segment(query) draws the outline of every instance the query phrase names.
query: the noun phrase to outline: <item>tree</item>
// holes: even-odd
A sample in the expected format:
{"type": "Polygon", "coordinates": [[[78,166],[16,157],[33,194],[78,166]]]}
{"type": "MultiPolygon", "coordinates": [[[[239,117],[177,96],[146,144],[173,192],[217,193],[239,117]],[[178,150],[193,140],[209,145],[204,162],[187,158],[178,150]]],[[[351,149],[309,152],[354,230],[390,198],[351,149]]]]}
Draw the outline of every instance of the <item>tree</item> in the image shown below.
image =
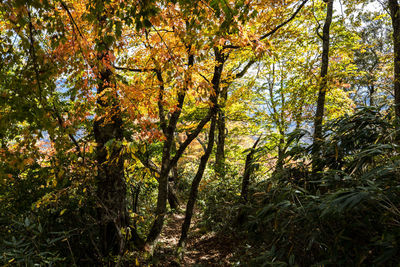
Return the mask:
{"type": "Polygon", "coordinates": [[[361,47],[355,51],[354,58],[358,70],[358,74],[353,81],[349,78],[348,81],[357,87],[357,93],[355,94],[356,102],[360,105],[378,106],[382,104],[384,99],[381,95],[386,91],[391,91],[388,87],[387,77],[388,77],[387,69],[390,65],[389,58],[388,56],[391,52],[391,47],[389,34],[390,30],[386,23],[385,16],[382,12],[376,11],[372,12],[368,11],[363,13],[359,13],[356,19],[352,20],[350,27],[355,27],[361,39],[360,40],[361,47]]]}
{"type": "Polygon", "coordinates": [[[96,143],[97,175],[96,179],[97,187],[97,194],[99,202],[100,239],[103,255],[107,255],[111,252],[114,254],[122,254],[124,249],[124,238],[121,233],[122,229],[128,226],[128,219],[126,208],[126,187],[124,177],[123,161],[120,157],[121,148],[120,144],[123,138],[122,116],[117,91],[117,87],[111,66],[112,66],[113,47],[114,43],[107,33],[107,24],[110,22],[108,17],[113,15],[112,11],[108,13],[106,4],[96,2],[92,8],[94,10],[93,14],[97,21],[95,28],[97,31],[96,42],[96,70],[95,74],[98,80],[97,91],[97,107],[93,127],[94,136],[96,143]]]}
{"type": "MultiPolygon", "coordinates": [[[[0,262],[32,264],[27,259],[31,257],[56,265],[65,259],[65,264],[120,265],[135,260],[140,265],[146,260],[140,258],[142,249],[149,249],[159,237],[170,210],[180,213],[177,196],[188,196],[178,247],[185,245],[195,210],[212,211],[227,222],[237,210],[239,203],[256,214],[251,224],[261,226],[272,218],[268,214],[277,210],[290,228],[294,220],[286,218],[293,208],[305,201],[312,207],[320,206],[319,200],[330,203],[323,189],[318,196],[297,180],[307,178],[311,159],[313,174],[320,172],[325,186],[333,192],[348,185],[363,186],[364,174],[374,177],[370,171],[396,153],[389,141],[392,136],[389,129],[380,137],[376,122],[385,127],[389,109],[383,108],[381,121],[372,106],[353,116],[353,88],[368,88],[370,104],[378,104],[378,82],[392,78],[379,67],[392,56],[387,46],[380,50],[371,46],[386,41],[376,36],[384,17],[356,18],[352,21],[343,16],[360,14],[357,4],[369,1],[353,1],[341,16],[334,16],[333,0],[310,2],[306,0],[268,1],[200,0],[156,1],[35,1],[8,1],[0,3],[0,186],[0,212],[6,214],[0,238],[13,241],[1,244],[0,262]],[[352,123],[372,141],[358,148],[351,145],[354,135],[346,135],[346,128],[352,123]],[[312,121],[314,122],[313,147],[312,155],[301,141],[312,121]],[[183,175],[175,189],[170,181],[176,179],[178,166],[183,175]],[[20,251],[36,251],[40,255],[15,256],[20,251]],[[318,17],[326,17],[321,35],[318,17]],[[322,38],[322,61],[318,49],[318,37],[322,38]],[[365,46],[359,43],[362,38],[373,40],[365,46]],[[13,227],[13,221],[22,222],[22,228],[13,227]],[[392,149],[383,156],[375,154],[392,149]],[[374,155],[365,156],[364,148],[374,155]],[[374,126],[363,131],[362,125],[374,126]],[[338,118],[337,123],[323,123],[338,118]],[[251,186],[252,178],[260,184],[251,186]],[[373,128],[373,139],[367,135],[373,128]],[[254,172],[254,161],[260,168],[254,172]],[[196,207],[199,198],[205,201],[196,207]],[[372,158],[373,164],[363,164],[372,158]],[[355,31],[361,31],[359,40],[355,31]],[[301,168],[302,173],[293,172],[301,168]]],[[[400,116],[398,81],[398,0],[388,0],[386,6],[390,11],[394,33],[394,89],[396,118],[400,116]]],[[[297,240],[283,236],[291,244],[297,240]]],[[[388,174],[396,168],[388,165],[388,174]]]]}
{"type": "Polygon", "coordinates": [[[399,4],[397,0],[388,0],[388,7],[390,11],[391,21],[392,19],[393,35],[393,41],[394,63],[394,80],[395,110],[396,120],[398,121],[400,118],[400,9],[399,4]]]}
{"type": "Polygon", "coordinates": [[[322,55],[322,60],[320,76],[319,90],[314,125],[313,144],[314,142],[313,153],[313,170],[316,171],[318,170],[318,166],[317,162],[319,155],[319,142],[322,138],[322,124],[324,115],[325,103],[325,99],[327,88],[328,81],[327,79],[329,60],[330,31],[333,13],[333,0],[327,0],[327,11],[325,21],[323,28],[323,34],[319,37],[323,40],[322,48],[323,46],[322,55]]]}

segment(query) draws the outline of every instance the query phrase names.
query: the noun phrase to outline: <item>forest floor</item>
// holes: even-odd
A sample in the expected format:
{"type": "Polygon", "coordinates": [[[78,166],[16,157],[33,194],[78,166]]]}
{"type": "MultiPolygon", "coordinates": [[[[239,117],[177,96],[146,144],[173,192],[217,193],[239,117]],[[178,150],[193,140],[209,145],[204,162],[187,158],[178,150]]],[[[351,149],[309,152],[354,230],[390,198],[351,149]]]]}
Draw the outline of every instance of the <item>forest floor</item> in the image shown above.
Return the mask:
{"type": "Polygon", "coordinates": [[[181,227],[184,220],[184,214],[181,212],[177,212],[169,215],[160,237],[159,242],[153,254],[154,264],[158,266],[232,266],[230,262],[235,252],[238,248],[239,241],[231,236],[206,231],[198,226],[200,219],[196,214],[192,220],[191,227],[186,244],[185,252],[183,257],[178,257],[176,252],[177,244],[179,240],[181,232],[181,227]]]}

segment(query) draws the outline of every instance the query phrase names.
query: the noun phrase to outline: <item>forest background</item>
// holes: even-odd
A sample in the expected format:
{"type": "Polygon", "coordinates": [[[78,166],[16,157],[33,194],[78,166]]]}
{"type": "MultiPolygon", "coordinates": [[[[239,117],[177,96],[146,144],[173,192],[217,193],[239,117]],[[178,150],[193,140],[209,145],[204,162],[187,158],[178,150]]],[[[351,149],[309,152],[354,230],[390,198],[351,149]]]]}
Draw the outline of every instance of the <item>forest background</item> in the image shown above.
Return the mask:
{"type": "Polygon", "coordinates": [[[233,244],[222,258],[202,263],[206,265],[302,266],[343,265],[391,266],[397,264],[400,233],[399,141],[400,99],[400,9],[398,0],[358,0],[343,2],[338,0],[234,1],[227,0],[127,1],[122,0],[92,1],[9,0],[0,2],[0,226],[0,262],[4,265],[119,265],[186,265],[189,241],[214,232],[221,243],[233,244]],[[164,242],[166,227],[172,220],[179,229],[170,251],[164,242]]]}

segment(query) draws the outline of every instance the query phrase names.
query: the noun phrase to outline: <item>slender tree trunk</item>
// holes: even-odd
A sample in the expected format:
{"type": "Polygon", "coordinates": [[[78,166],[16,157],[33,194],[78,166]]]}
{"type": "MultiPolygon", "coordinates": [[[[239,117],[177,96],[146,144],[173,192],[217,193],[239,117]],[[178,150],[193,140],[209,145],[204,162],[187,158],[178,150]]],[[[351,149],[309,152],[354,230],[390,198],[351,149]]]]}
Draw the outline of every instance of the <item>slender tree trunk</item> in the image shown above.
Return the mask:
{"type": "MultiPolygon", "coordinates": [[[[225,114],[224,110],[221,109],[218,113],[217,127],[218,131],[217,143],[216,156],[215,170],[218,177],[223,179],[225,175],[225,129],[226,125],[225,120],[225,114]]],[[[222,101],[225,102],[227,97],[227,94],[222,93],[222,101]]]]}
{"type": "MultiPolygon", "coordinates": [[[[285,132],[285,117],[284,112],[285,111],[281,110],[277,125],[279,133],[278,154],[278,159],[277,163],[276,168],[277,171],[281,171],[283,168],[284,163],[285,147],[285,138],[284,140],[285,132]]],[[[285,96],[283,92],[284,86],[284,80],[282,77],[281,84],[281,88],[280,92],[281,96],[281,107],[283,108],[285,105],[285,96]]]]}
{"type": "Polygon", "coordinates": [[[313,171],[316,172],[319,170],[318,161],[320,150],[320,146],[322,139],[322,125],[324,114],[325,103],[325,99],[327,87],[327,79],[329,60],[330,33],[330,26],[332,21],[333,7],[333,0],[328,0],[327,6],[327,10],[325,22],[323,28],[323,32],[322,39],[323,43],[322,60],[320,76],[321,79],[319,87],[319,92],[318,96],[316,114],[315,113],[314,129],[313,144],[314,144],[312,153],[313,155],[313,171]]]}
{"type": "Polygon", "coordinates": [[[256,141],[252,147],[249,153],[247,154],[246,159],[243,177],[242,184],[241,195],[241,199],[244,204],[248,201],[248,188],[250,183],[250,179],[253,169],[253,161],[255,150],[261,138],[261,135],[256,141]]]}
{"type": "MultiPolygon", "coordinates": [[[[272,116],[275,121],[279,133],[278,150],[278,157],[274,173],[278,171],[282,170],[283,166],[284,154],[285,151],[284,148],[285,139],[284,141],[284,127],[285,127],[284,123],[285,119],[283,109],[278,113],[277,107],[278,105],[275,100],[274,96],[275,76],[275,65],[273,65],[272,72],[272,78],[269,83],[269,95],[271,103],[271,107],[273,112],[272,116]]],[[[280,88],[281,108],[285,107],[285,97],[283,92],[284,84],[284,78],[282,78],[280,82],[280,88]]]]}
{"type": "Polygon", "coordinates": [[[214,49],[216,65],[214,68],[214,72],[212,82],[214,94],[211,94],[210,98],[212,105],[211,110],[212,114],[207,147],[205,152],[201,158],[199,167],[197,172],[192,182],[189,198],[186,208],[184,221],[182,225],[181,237],[178,243],[178,247],[183,247],[187,237],[188,231],[190,227],[194,207],[197,197],[198,192],[198,188],[204,173],[205,169],[207,163],[213,148],[214,142],[217,119],[216,117],[219,110],[218,105],[218,98],[220,94],[220,85],[224,64],[226,60],[226,56],[217,48],[214,49]]]}
{"type": "MultiPolygon", "coordinates": [[[[216,160],[215,169],[217,174],[219,178],[224,178],[226,173],[225,160],[225,150],[226,128],[226,114],[224,110],[228,96],[229,83],[223,87],[221,91],[221,109],[219,110],[217,123],[218,135],[217,139],[216,160]]],[[[241,71],[234,75],[234,79],[241,78],[245,75],[250,68],[256,61],[251,59],[244,67],[241,71]]]]}
{"type": "MultiPolygon", "coordinates": [[[[216,162],[215,169],[216,173],[219,178],[224,178],[225,174],[225,140],[226,136],[225,133],[226,123],[225,118],[225,114],[224,110],[220,109],[218,113],[217,125],[218,133],[217,141],[216,158],[216,162]]],[[[227,98],[227,94],[223,92],[221,96],[222,96],[223,106],[227,98]]]]}
{"type": "Polygon", "coordinates": [[[284,143],[285,142],[283,136],[283,135],[280,130],[280,133],[281,137],[279,138],[278,149],[278,158],[276,166],[275,171],[281,171],[283,169],[284,163],[284,154],[285,156],[284,143]]]}
{"type": "MultiPolygon", "coordinates": [[[[139,197],[141,189],[141,183],[139,183],[139,184],[133,187],[131,192],[132,194],[132,209],[133,213],[138,213],[138,209],[139,197]]],[[[136,222],[133,223],[136,224],[136,222]]]]}
{"type": "MultiPolygon", "coordinates": [[[[146,168],[148,168],[155,176],[156,181],[157,179],[157,183],[159,181],[158,176],[159,176],[161,172],[155,163],[153,162],[147,157],[144,159],[143,155],[137,152],[136,156],[146,168]]],[[[179,205],[179,200],[171,183],[169,183],[168,186],[168,201],[170,205],[171,208],[177,208],[179,205]]],[[[177,174],[173,174],[175,176],[171,177],[170,175],[169,180],[172,181],[170,180],[175,180],[177,176],[177,174]]],[[[173,173],[174,173],[174,169],[172,169],[173,173]]]]}
{"type": "Polygon", "coordinates": [[[172,183],[169,183],[168,188],[168,202],[170,206],[171,209],[177,209],[179,206],[179,200],[176,194],[175,190],[171,184],[172,183]]]}
{"type": "MultiPolygon", "coordinates": [[[[171,118],[169,125],[165,133],[166,139],[164,143],[162,155],[162,162],[160,176],[158,180],[159,184],[158,189],[158,194],[156,210],[156,217],[152,227],[147,238],[147,243],[153,243],[158,237],[161,231],[163,226],[164,218],[166,211],[166,207],[168,196],[168,179],[171,168],[172,167],[170,163],[171,151],[174,135],[174,133],[178,119],[178,115],[177,117],[171,118]]],[[[179,109],[183,108],[180,105],[179,109]]],[[[178,102],[182,102],[183,106],[183,100],[178,102]]],[[[182,95],[179,97],[184,98],[182,95]]]]}
{"type": "MultiPolygon", "coordinates": [[[[94,135],[97,145],[96,149],[97,169],[97,174],[96,178],[97,186],[97,194],[100,204],[99,212],[100,226],[100,239],[103,255],[107,256],[110,252],[114,254],[121,253],[124,246],[124,240],[121,236],[120,229],[127,226],[128,222],[128,218],[126,208],[126,187],[124,179],[123,161],[120,157],[121,148],[117,143],[123,139],[122,117],[114,81],[112,75],[112,71],[108,66],[113,64],[104,64],[104,62],[108,62],[110,49],[104,42],[99,41],[99,51],[97,56],[99,73],[97,95],[97,107],[96,116],[94,122],[94,135]],[[110,145],[107,149],[106,144],[110,145]]],[[[101,26],[106,23],[103,16],[99,21],[101,26]]]]}
{"type": "MultiPolygon", "coordinates": [[[[171,173],[171,177],[170,180],[175,184],[179,178],[178,169],[178,162],[176,162],[172,167],[171,173]]],[[[176,154],[177,150],[176,142],[177,144],[176,140],[173,144],[173,153],[176,154]]]]}
{"type": "Polygon", "coordinates": [[[182,225],[181,236],[178,244],[178,248],[184,246],[190,226],[194,208],[198,193],[198,188],[204,173],[205,169],[207,163],[213,148],[215,131],[216,125],[216,120],[215,115],[211,120],[211,124],[209,132],[209,137],[206,151],[201,158],[199,167],[197,172],[192,182],[189,197],[186,208],[184,221],[182,225]]]}
{"type": "MultiPolygon", "coordinates": [[[[161,101],[162,100],[163,86],[162,84],[159,105],[159,109],[161,125],[166,139],[164,143],[162,155],[162,162],[159,180],[157,204],[155,213],[156,217],[154,222],[147,237],[146,243],[151,244],[157,239],[162,229],[166,211],[166,207],[168,196],[168,191],[169,187],[168,180],[169,174],[172,168],[177,162],[177,159],[175,162],[171,160],[172,147],[175,141],[174,138],[177,124],[182,110],[186,94],[186,89],[178,93],[178,104],[176,110],[172,113],[167,126],[163,107],[161,101]]],[[[194,62],[194,56],[190,54],[190,47],[188,53],[188,67],[193,66],[194,62]]],[[[163,81],[160,70],[157,73],[158,80],[163,84],[163,81]]]]}
{"type": "MultiPolygon", "coordinates": [[[[388,0],[388,4],[393,28],[393,37],[394,59],[394,87],[395,103],[396,127],[398,131],[400,128],[400,122],[399,124],[400,118],[400,9],[398,0],[388,0]]],[[[400,139],[400,134],[397,134],[397,138],[400,139]]]]}
{"type": "Polygon", "coordinates": [[[374,84],[372,84],[368,86],[369,92],[369,106],[374,106],[375,103],[374,100],[375,87],[374,84]]]}
{"type": "MultiPolygon", "coordinates": [[[[217,106],[211,108],[206,116],[201,121],[197,126],[195,130],[189,134],[184,142],[180,146],[176,154],[173,158],[169,160],[168,168],[171,169],[177,162],[189,144],[196,138],[203,128],[217,113],[217,106]]],[[[160,214],[162,215],[158,219],[158,214],[146,241],[147,244],[151,244],[156,240],[162,229],[163,223],[163,217],[165,216],[165,212],[160,214]]],[[[217,95],[211,97],[211,101],[214,103],[212,99],[217,97],[217,95]]],[[[160,178],[164,175],[166,175],[166,171],[163,175],[161,171],[160,178]]],[[[168,180],[168,177],[163,178],[168,180]]],[[[164,207],[164,211],[167,209],[164,207]]]]}
{"type": "MultiPolygon", "coordinates": [[[[169,177],[168,192],[168,201],[171,209],[177,209],[179,206],[179,200],[176,194],[174,187],[176,180],[177,182],[178,176],[178,168],[177,163],[178,162],[174,163],[171,169],[171,176],[169,177]]],[[[173,154],[176,154],[176,141],[174,141],[172,146],[172,150],[173,154]]]]}

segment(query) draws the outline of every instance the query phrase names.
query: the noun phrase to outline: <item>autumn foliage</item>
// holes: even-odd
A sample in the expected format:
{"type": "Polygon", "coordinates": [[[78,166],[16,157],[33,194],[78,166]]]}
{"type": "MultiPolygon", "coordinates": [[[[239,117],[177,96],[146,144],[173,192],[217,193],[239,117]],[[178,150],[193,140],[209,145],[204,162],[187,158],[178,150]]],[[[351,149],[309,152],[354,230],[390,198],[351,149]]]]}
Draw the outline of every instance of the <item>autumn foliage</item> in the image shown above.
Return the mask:
{"type": "Polygon", "coordinates": [[[399,203],[396,181],[398,174],[398,142],[400,93],[398,68],[400,17],[399,1],[351,1],[342,5],[339,1],[275,0],[189,0],[166,1],[140,0],[74,1],[31,0],[0,2],[0,243],[0,262],[6,266],[17,265],[133,266],[148,265],[188,264],[189,251],[198,234],[225,233],[215,244],[221,251],[219,261],[195,262],[203,264],[256,266],[283,265],[368,265],[394,264],[397,256],[399,203]],[[173,216],[181,218],[174,223],[174,231],[170,231],[173,216]],[[173,232],[172,241],[165,241],[168,232],[173,232]],[[225,246],[220,243],[237,244],[236,248],[225,246]]]}

